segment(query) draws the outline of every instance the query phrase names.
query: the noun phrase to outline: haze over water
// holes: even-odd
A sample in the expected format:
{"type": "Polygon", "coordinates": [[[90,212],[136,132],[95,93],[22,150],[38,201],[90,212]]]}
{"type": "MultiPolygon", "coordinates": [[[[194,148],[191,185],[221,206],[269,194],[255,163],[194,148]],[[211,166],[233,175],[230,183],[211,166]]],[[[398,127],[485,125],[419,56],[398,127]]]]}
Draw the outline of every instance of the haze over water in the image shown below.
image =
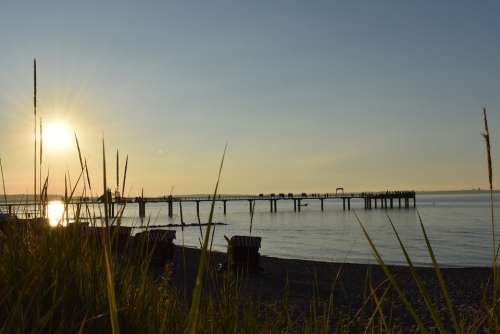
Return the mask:
{"type": "MultiPolygon", "coordinates": [[[[276,257],[325,261],[360,263],[374,263],[375,259],[356,219],[353,211],[343,211],[341,201],[329,200],[325,202],[325,211],[320,211],[320,201],[309,199],[307,207],[303,207],[301,212],[293,212],[293,201],[278,201],[278,213],[270,213],[268,201],[257,202],[253,222],[252,235],[262,237],[261,254],[276,257]]],[[[439,262],[446,266],[491,266],[491,226],[489,214],[489,197],[487,193],[471,192],[469,193],[443,193],[417,194],[417,207],[422,217],[433,247],[439,262]]],[[[386,211],[380,209],[364,210],[362,201],[353,201],[352,208],[357,213],[386,262],[392,264],[405,264],[399,245],[387,219],[386,212],[391,217],[415,264],[422,265],[430,265],[430,261],[418,220],[416,209],[391,209],[386,211]]],[[[225,252],[227,244],[223,236],[242,235],[249,235],[250,216],[248,202],[242,202],[228,202],[227,215],[223,215],[222,203],[217,203],[215,211],[215,221],[228,224],[216,226],[213,249],[225,252]]],[[[158,204],[148,203],[146,211],[152,225],[171,224],[181,224],[178,206],[174,205],[174,218],[168,218],[167,203],[158,204]]],[[[142,223],[138,217],[138,208],[136,204],[128,204],[124,214],[124,225],[138,226],[142,223]]],[[[184,232],[184,245],[199,247],[200,232],[198,227],[185,227],[184,232]]],[[[195,203],[183,203],[184,223],[197,223],[195,203]]],[[[201,222],[207,222],[210,204],[206,202],[200,205],[201,222]]],[[[177,230],[176,245],[181,245],[183,241],[181,228],[167,227],[177,230]]],[[[500,206],[500,197],[495,193],[495,204],[500,206]]]]}

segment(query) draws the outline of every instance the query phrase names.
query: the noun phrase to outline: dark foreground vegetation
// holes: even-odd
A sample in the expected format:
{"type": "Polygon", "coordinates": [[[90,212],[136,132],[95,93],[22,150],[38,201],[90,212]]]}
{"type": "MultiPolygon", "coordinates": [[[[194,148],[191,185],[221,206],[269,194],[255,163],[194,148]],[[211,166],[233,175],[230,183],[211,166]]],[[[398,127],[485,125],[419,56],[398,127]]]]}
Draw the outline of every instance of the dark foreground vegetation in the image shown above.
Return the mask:
{"type": "MultiPolygon", "coordinates": [[[[104,213],[91,221],[91,227],[102,226],[99,233],[87,234],[60,226],[52,228],[35,220],[19,222],[12,216],[0,225],[0,333],[120,333],[296,333],[379,333],[408,332],[431,333],[476,333],[500,331],[499,286],[494,218],[491,151],[486,115],[484,111],[485,134],[491,202],[492,268],[445,269],[439,267],[422,220],[420,225],[432,263],[432,268],[415,268],[391,220],[387,217],[407,263],[406,267],[387,266],[356,214],[356,218],[379,265],[337,264],[262,257],[262,272],[255,274],[235,273],[219,269],[225,255],[210,251],[213,210],[213,200],[205,234],[200,237],[202,249],[177,248],[172,264],[157,266],[152,263],[152,250],[143,238],[141,242],[131,239],[122,247],[118,245],[111,226],[119,226],[124,207],[115,218],[108,218],[108,197],[104,195],[104,213]]],[[[80,179],[87,180],[91,192],[87,167],[76,139],[81,167],[80,176],[72,189],[66,189],[65,204],[70,202],[80,179]]],[[[41,208],[46,204],[48,175],[40,197],[41,208]]],[[[105,152],[103,143],[103,189],[107,189],[105,152]]],[[[216,196],[224,159],[223,155],[213,196],[216,196]]],[[[82,211],[96,213],[87,206],[82,211]]],[[[122,184],[125,189],[126,168],[122,184]]],[[[79,208],[75,218],[78,224],[79,208]]]]}
{"type": "MultiPolygon", "coordinates": [[[[418,330],[416,323],[404,305],[380,266],[372,265],[342,264],[261,257],[262,272],[255,274],[233,273],[218,268],[227,259],[224,253],[211,252],[208,258],[196,330],[202,333],[255,332],[382,332],[418,330]]],[[[0,270],[0,330],[7,333],[20,332],[60,333],[77,332],[91,333],[112,331],[108,301],[110,288],[107,277],[104,245],[100,237],[83,235],[60,228],[37,228],[24,229],[15,233],[4,228],[1,239],[0,270]]],[[[143,242],[134,242],[132,237],[125,249],[120,252],[110,246],[111,266],[119,327],[122,332],[133,333],[185,332],[189,321],[188,317],[200,259],[200,249],[176,247],[173,265],[159,266],[150,264],[151,252],[143,242]]],[[[460,329],[469,333],[493,325],[486,315],[489,298],[482,293],[492,289],[487,285],[492,270],[485,268],[440,269],[446,282],[460,329]]],[[[427,330],[437,329],[435,322],[421,295],[408,267],[388,267],[427,330]]],[[[455,331],[454,325],[446,306],[433,268],[418,268],[416,271],[427,289],[445,331],[455,331]]]]}

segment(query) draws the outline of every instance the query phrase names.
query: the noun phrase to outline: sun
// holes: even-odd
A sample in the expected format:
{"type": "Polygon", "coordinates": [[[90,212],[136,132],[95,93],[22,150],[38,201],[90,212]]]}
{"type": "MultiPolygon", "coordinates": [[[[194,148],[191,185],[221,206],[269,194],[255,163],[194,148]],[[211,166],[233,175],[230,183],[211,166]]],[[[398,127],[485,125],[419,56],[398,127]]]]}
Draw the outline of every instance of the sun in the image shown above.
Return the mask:
{"type": "Polygon", "coordinates": [[[43,135],[43,146],[52,151],[63,151],[69,149],[71,145],[72,141],[72,134],[70,129],[66,123],[60,122],[51,122],[44,124],[43,135]]]}

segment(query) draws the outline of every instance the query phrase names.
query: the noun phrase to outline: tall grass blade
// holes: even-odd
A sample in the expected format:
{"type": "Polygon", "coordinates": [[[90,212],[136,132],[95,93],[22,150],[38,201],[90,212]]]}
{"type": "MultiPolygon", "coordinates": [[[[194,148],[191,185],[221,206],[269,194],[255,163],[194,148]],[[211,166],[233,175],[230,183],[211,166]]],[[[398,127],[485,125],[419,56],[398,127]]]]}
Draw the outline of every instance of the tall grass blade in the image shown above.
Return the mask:
{"type": "Polygon", "coordinates": [[[34,101],[33,99],[34,119],[34,201],[35,213],[34,215],[36,220],[37,209],[36,211],[37,205],[37,76],[36,63],[36,59],[34,59],[34,65],[33,69],[34,79],[33,83],[34,83],[33,89],[34,89],[33,93],[34,101]]]}
{"type": "Polygon", "coordinates": [[[127,153],[126,159],[124,173],[122,184],[122,191],[121,195],[124,196],[125,196],[125,186],[127,173],[128,163],[128,155],[127,153]]]}
{"type": "Polygon", "coordinates": [[[420,214],[417,209],[417,214],[423,234],[426,244],[427,249],[432,260],[433,265],[438,281],[441,291],[445,300],[446,305],[456,331],[458,332],[459,328],[455,312],[453,308],[452,302],[449,296],[447,287],[438,264],[433,250],[429,240],[420,214]]]}
{"type": "Polygon", "coordinates": [[[440,333],[447,333],[440,318],[437,310],[431,299],[430,294],[426,288],[424,283],[421,278],[416,271],[412,261],[401,239],[399,234],[396,229],[390,216],[387,214],[388,221],[389,221],[394,233],[396,236],[409,268],[411,274],[413,279],[416,284],[420,294],[424,300],[424,302],[434,321],[436,326],[440,333]]]}
{"type": "Polygon", "coordinates": [[[116,155],[116,190],[119,191],[119,150],[117,150],[116,155]]]}
{"type": "Polygon", "coordinates": [[[394,276],[390,271],[383,260],[382,256],[381,256],[361,221],[354,210],[354,215],[362,230],[381,268],[398,295],[403,304],[414,320],[420,332],[424,333],[428,333],[428,331],[425,327],[422,321],[411,304],[402,290],[397,283],[394,276]]]}
{"type": "Polygon", "coordinates": [[[222,157],[218,173],[217,181],[215,187],[211,203],[211,207],[209,217],[202,248],[201,249],[200,263],[199,263],[195,285],[193,292],[192,301],[188,317],[187,325],[185,329],[185,333],[193,334],[197,332],[197,329],[199,317],[199,310],[201,302],[201,298],[203,285],[203,279],[207,263],[207,252],[212,224],[215,201],[217,194],[227,148],[227,144],[226,145],[222,157]]]}
{"type": "Polygon", "coordinates": [[[490,200],[490,214],[492,234],[492,246],[493,250],[492,267],[493,282],[492,301],[494,303],[496,303],[497,288],[497,255],[496,244],[495,229],[494,212],[493,189],[493,173],[491,149],[491,144],[488,123],[486,108],[483,108],[483,114],[484,132],[482,135],[484,139],[486,148],[486,152],[488,175],[489,186],[490,200]]]}
{"type": "Polygon", "coordinates": [[[5,183],[4,174],[3,169],[2,160],[0,157],[0,171],[2,179],[3,194],[5,203],[7,204],[7,199],[5,183]]]}
{"type": "Polygon", "coordinates": [[[115,334],[119,333],[118,310],[115,293],[113,280],[112,269],[110,254],[111,253],[108,217],[108,205],[107,186],[106,167],[105,144],[103,138],[102,142],[103,162],[103,186],[104,196],[105,214],[105,218],[106,230],[102,238],[104,245],[104,254],[107,288],[107,292],[110,316],[112,328],[112,332],[115,334]]]}

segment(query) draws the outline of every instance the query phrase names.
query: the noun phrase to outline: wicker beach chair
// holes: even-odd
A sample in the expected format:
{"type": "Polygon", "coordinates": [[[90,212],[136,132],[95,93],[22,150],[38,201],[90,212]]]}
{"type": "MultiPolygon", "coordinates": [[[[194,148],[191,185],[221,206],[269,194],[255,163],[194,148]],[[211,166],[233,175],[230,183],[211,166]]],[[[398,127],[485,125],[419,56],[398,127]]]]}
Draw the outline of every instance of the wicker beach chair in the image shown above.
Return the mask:
{"type": "MultiPolygon", "coordinates": [[[[125,253],[128,249],[130,244],[131,238],[131,232],[132,228],[124,226],[109,226],[109,237],[111,241],[111,248],[117,255],[121,255],[125,253]]],[[[102,239],[105,235],[106,231],[106,227],[100,227],[95,226],[86,228],[82,226],[80,226],[82,233],[90,236],[94,236],[100,242],[102,242],[102,239]]]]}
{"type": "Polygon", "coordinates": [[[144,247],[148,252],[152,250],[151,264],[156,265],[164,265],[173,261],[175,246],[172,240],[176,239],[176,230],[170,230],[154,229],[147,231],[138,233],[134,236],[136,247],[144,247]]]}
{"type": "Polygon", "coordinates": [[[225,237],[228,243],[226,263],[227,268],[231,271],[242,271],[250,273],[255,273],[260,271],[260,256],[259,251],[261,244],[261,237],[243,236],[236,235],[229,239],[225,237]]]}

